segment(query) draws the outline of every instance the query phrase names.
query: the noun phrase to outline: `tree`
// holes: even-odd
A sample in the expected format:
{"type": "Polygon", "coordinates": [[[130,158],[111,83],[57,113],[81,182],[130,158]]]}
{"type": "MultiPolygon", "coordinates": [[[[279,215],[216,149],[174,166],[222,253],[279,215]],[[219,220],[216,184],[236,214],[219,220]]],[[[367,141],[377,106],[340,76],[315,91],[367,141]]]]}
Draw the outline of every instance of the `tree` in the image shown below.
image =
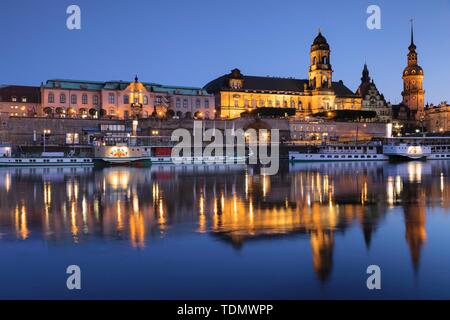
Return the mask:
{"type": "Polygon", "coordinates": [[[97,115],[97,110],[95,108],[91,108],[90,110],[89,108],[89,115],[93,117],[97,115]]]}
{"type": "Polygon", "coordinates": [[[166,113],[166,117],[169,119],[173,118],[175,115],[175,114],[174,110],[170,109],[168,109],[166,113]]]}
{"type": "Polygon", "coordinates": [[[102,118],[106,116],[107,115],[107,111],[104,109],[100,109],[99,115],[101,116],[99,117],[103,117],[102,118]]]}
{"type": "Polygon", "coordinates": [[[195,111],[194,118],[199,119],[203,119],[203,113],[199,111],[197,111],[196,113],[195,111]]]}
{"type": "Polygon", "coordinates": [[[46,115],[51,115],[53,112],[52,108],[48,107],[45,107],[47,108],[43,108],[45,109],[43,110],[46,115]]]}

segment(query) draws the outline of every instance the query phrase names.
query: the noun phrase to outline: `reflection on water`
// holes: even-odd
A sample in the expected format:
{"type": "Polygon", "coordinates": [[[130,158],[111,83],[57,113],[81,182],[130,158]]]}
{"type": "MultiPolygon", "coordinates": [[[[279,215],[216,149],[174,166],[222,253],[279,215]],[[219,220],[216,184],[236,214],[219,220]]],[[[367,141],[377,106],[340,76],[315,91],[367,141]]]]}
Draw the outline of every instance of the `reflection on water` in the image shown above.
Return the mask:
{"type": "Polygon", "coordinates": [[[238,251],[255,240],[275,241],[290,236],[301,236],[302,241],[309,241],[312,268],[319,282],[327,282],[335,267],[333,260],[335,248],[339,242],[335,235],[345,233],[347,229],[360,228],[366,251],[371,249],[374,234],[392,209],[399,208],[403,211],[404,230],[397,230],[404,234],[412,265],[416,271],[421,263],[421,252],[427,240],[427,208],[440,207],[447,213],[450,206],[449,175],[450,163],[436,161],[395,164],[379,163],[316,163],[292,165],[281,173],[272,177],[253,174],[252,170],[244,167],[207,169],[195,168],[154,167],[150,169],[110,168],[99,170],[88,168],[24,168],[0,170],[0,242],[43,240],[49,243],[71,245],[91,242],[98,238],[119,240],[129,244],[130,248],[145,250],[155,241],[163,241],[167,235],[185,232],[201,235],[206,234],[238,251]]]}

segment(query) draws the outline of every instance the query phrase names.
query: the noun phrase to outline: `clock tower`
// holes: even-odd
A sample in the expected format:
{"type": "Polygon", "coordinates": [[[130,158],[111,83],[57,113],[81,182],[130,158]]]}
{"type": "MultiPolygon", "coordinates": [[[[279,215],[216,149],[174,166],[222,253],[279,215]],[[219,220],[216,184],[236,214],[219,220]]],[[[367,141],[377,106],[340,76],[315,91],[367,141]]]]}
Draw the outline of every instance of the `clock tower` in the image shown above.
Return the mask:
{"type": "Polygon", "coordinates": [[[409,47],[408,59],[407,66],[404,70],[403,75],[403,82],[404,86],[402,94],[403,98],[403,104],[408,107],[411,117],[418,121],[422,119],[424,115],[424,104],[425,92],[423,88],[423,84],[424,72],[421,66],[418,65],[418,58],[416,50],[416,46],[414,43],[414,32],[412,22],[411,23],[411,43],[409,47]]]}

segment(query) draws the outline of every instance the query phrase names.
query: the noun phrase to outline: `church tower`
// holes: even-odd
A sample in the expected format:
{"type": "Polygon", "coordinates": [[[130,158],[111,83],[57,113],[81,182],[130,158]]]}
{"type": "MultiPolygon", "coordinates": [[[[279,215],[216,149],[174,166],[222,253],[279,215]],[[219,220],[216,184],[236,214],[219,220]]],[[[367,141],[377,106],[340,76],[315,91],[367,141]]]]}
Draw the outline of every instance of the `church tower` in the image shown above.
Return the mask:
{"type": "Polygon", "coordinates": [[[311,47],[310,58],[311,59],[309,73],[309,85],[311,89],[332,89],[332,75],[333,71],[330,62],[330,48],[325,37],[319,32],[318,36],[315,39],[311,47]]]}
{"type": "Polygon", "coordinates": [[[420,120],[424,115],[424,104],[425,92],[423,88],[423,83],[424,73],[422,67],[418,66],[418,61],[416,49],[416,45],[414,43],[414,33],[413,26],[411,23],[411,43],[409,47],[408,60],[408,64],[403,73],[403,78],[404,88],[402,93],[403,99],[403,104],[408,107],[408,108],[411,113],[411,117],[415,117],[415,120],[420,120]]]}

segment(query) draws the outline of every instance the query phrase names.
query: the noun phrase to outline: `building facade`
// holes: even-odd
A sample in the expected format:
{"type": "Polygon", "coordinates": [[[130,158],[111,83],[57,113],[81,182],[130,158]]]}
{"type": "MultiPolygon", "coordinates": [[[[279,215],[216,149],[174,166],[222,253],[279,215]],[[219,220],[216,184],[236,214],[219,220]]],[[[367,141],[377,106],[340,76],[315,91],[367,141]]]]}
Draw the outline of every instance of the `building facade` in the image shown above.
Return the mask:
{"type": "Polygon", "coordinates": [[[370,76],[367,64],[365,64],[362,74],[361,83],[356,93],[362,97],[362,104],[361,109],[364,110],[376,112],[376,117],[373,121],[380,122],[392,122],[392,109],[391,105],[386,102],[384,95],[380,93],[375,84],[373,80],[370,76]]]}
{"type": "Polygon", "coordinates": [[[204,89],[215,96],[216,112],[222,118],[238,118],[243,112],[265,107],[286,108],[295,108],[297,117],[305,117],[311,114],[328,110],[354,109],[358,111],[361,107],[361,97],[345,86],[342,81],[333,82],[333,71],[330,58],[330,47],[323,35],[319,32],[311,47],[310,54],[310,63],[308,79],[265,77],[243,75],[239,69],[232,70],[230,74],[224,75],[208,83],[204,89]]]}
{"type": "Polygon", "coordinates": [[[142,118],[147,118],[153,115],[158,117],[201,118],[209,119],[215,116],[214,97],[201,88],[165,86],[159,84],[139,82],[137,76],[133,82],[116,81],[100,82],[69,80],[50,80],[41,86],[42,114],[51,117],[92,118],[101,118],[105,117],[121,119],[142,118]]]}
{"type": "Polygon", "coordinates": [[[428,106],[425,110],[426,113],[425,120],[427,131],[431,133],[439,133],[450,132],[450,106],[447,102],[443,102],[437,106],[428,106]]]}
{"type": "Polygon", "coordinates": [[[40,87],[9,85],[0,87],[0,116],[32,117],[42,115],[41,110],[40,87]]]}

